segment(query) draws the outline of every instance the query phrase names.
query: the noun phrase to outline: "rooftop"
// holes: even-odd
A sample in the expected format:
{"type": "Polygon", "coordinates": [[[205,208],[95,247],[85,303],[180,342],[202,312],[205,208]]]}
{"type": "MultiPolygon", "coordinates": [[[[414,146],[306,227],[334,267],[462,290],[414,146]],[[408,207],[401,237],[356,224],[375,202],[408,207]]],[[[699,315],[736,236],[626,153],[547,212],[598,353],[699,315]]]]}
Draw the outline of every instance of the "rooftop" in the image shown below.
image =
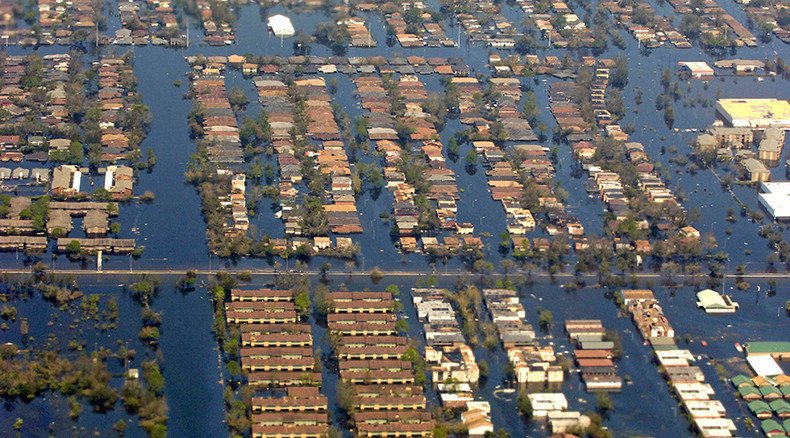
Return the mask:
{"type": "Polygon", "coordinates": [[[763,193],[760,193],[758,197],[760,203],[775,220],[779,220],[790,219],[790,182],[786,181],[780,182],[765,182],[761,183],[761,189],[763,193]]]}
{"type": "Polygon", "coordinates": [[[743,99],[719,99],[717,106],[718,110],[732,126],[744,126],[755,127],[778,126],[790,127],[790,101],[781,99],[769,98],[751,99],[745,98],[743,99]]]}

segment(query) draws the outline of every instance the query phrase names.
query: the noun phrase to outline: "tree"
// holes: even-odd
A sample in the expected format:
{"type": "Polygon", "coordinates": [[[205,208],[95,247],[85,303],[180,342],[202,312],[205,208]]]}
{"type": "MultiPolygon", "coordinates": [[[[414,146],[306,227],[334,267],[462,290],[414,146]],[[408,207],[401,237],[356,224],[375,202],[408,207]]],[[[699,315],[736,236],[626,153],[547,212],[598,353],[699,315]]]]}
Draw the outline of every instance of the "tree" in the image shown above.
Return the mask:
{"type": "Polygon", "coordinates": [[[458,157],[460,151],[460,147],[455,137],[451,137],[449,141],[448,142],[448,155],[450,156],[451,160],[455,161],[458,157]]]}
{"type": "Polygon", "coordinates": [[[386,287],[385,291],[391,294],[396,297],[397,296],[399,296],[400,292],[399,288],[394,284],[391,284],[386,287]]]}
{"type": "Polygon", "coordinates": [[[229,373],[233,376],[241,376],[242,374],[242,370],[240,365],[238,361],[233,360],[227,363],[227,369],[229,373]]]}
{"type": "Polygon", "coordinates": [[[148,190],[143,193],[140,197],[141,202],[149,203],[153,202],[155,199],[155,195],[152,191],[148,190]]]}
{"type": "Polygon", "coordinates": [[[324,262],[320,267],[320,272],[322,277],[326,277],[327,272],[330,270],[331,270],[332,266],[330,262],[326,261],[328,262],[324,262]]]}
{"type": "Polygon", "coordinates": [[[478,157],[476,152],[474,149],[470,149],[470,150],[465,157],[465,160],[468,166],[473,167],[477,165],[478,161],[478,157]]]}
{"type": "Polygon", "coordinates": [[[612,399],[608,394],[604,393],[598,393],[596,396],[596,408],[599,413],[604,416],[610,411],[614,408],[614,403],[612,399]]]}
{"type": "Polygon", "coordinates": [[[121,225],[118,221],[114,221],[110,223],[109,228],[109,232],[114,235],[116,236],[120,233],[121,229],[121,225]]]}
{"type": "Polygon", "coordinates": [[[354,385],[347,381],[341,381],[337,386],[337,404],[342,409],[350,416],[355,412],[357,406],[354,385]]]}
{"type": "Polygon", "coordinates": [[[157,158],[152,148],[148,148],[147,151],[146,164],[149,170],[153,168],[156,164],[157,162],[157,158]]]}
{"type": "Polygon", "coordinates": [[[249,100],[245,93],[239,88],[233,88],[230,93],[229,97],[229,101],[234,110],[240,110],[244,108],[249,102],[249,100]]]}
{"type": "Polygon", "coordinates": [[[127,287],[132,296],[142,304],[147,306],[149,298],[158,293],[159,282],[158,279],[154,278],[143,277],[140,281],[133,283],[127,287]]]}
{"type": "Polygon", "coordinates": [[[690,39],[695,39],[699,37],[700,33],[701,18],[699,16],[692,14],[684,14],[679,27],[679,31],[685,36],[690,39]]]}
{"type": "Polygon", "coordinates": [[[193,270],[189,270],[184,277],[178,280],[176,284],[178,290],[183,292],[190,291],[195,289],[195,284],[197,276],[196,272],[193,270]]]}
{"type": "Polygon", "coordinates": [[[297,293],[294,298],[294,305],[297,311],[301,317],[305,317],[309,314],[311,303],[309,294],[306,290],[302,290],[297,293]]]}
{"type": "Polygon", "coordinates": [[[310,54],[311,50],[311,36],[301,31],[297,31],[295,39],[293,43],[293,47],[294,55],[299,56],[306,56],[310,54]]]}
{"type": "Polygon", "coordinates": [[[622,56],[615,57],[615,62],[611,72],[610,81],[611,86],[622,89],[628,82],[628,62],[626,58],[622,56]]]}
{"type": "Polygon", "coordinates": [[[122,419],[119,419],[118,421],[114,423],[112,427],[116,432],[119,436],[124,436],[127,426],[126,422],[122,419]]]}
{"type": "Polygon", "coordinates": [[[66,253],[76,255],[81,253],[81,246],[80,242],[76,240],[71,240],[66,246],[66,253]]]}
{"type": "Polygon", "coordinates": [[[346,53],[348,47],[351,42],[351,35],[345,25],[340,25],[333,22],[323,22],[316,26],[315,34],[316,40],[320,43],[325,45],[331,49],[335,55],[342,55],[346,53]]]}
{"type": "Polygon", "coordinates": [[[372,281],[375,283],[381,280],[385,275],[384,271],[383,271],[377,266],[376,266],[370,271],[369,275],[372,281]]]}
{"type": "Polygon", "coordinates": [[[147,384],[149,390],[156,394],[161,396],[163,393],[165,384],[165,380],[158,364],[153,361],[147,361],[142,364],[143,377],[147,384]]]}
{"type": "Polygon", "coordinates": [[[539,326],[544,330],[548,330],[551,326],[553,322],[553,313],[549,310],[541,310],[539,314],[539,326]]]}
{"type": "Polygon", "coordinates": [[[531,419],[533,415],[533,407],[531,402],[526,391],[521,391],[518,396],[517,403],[518,409],[520,414],[524,416],[527,420],[531,419]]]}

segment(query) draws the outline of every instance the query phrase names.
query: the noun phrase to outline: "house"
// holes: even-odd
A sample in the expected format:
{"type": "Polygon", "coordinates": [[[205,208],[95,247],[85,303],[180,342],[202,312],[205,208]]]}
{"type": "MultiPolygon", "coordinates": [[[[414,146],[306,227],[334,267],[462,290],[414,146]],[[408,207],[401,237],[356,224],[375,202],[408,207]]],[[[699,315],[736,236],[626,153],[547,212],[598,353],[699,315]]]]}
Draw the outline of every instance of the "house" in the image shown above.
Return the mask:
{"type": "Polygon", "coordinates": [[[691,226],[687,226],[680,229],[680,233],[682,237],[690,239],[699,239],[701,236],[700,232],[695,228],[691,226]]]}
{"type": "Polygon", "coordinates": [[[80,191],[81,176],[82,176],[81,172],[76,166],[70,165],[62,165],[53,169],[53,176],[50,189],[53,195],[59,197],[69,197],[74,195],[80,191]]]}
{"type": "Polygon", "coordinates": [[[734,376],[731,380],[732,385],[736,388],[748,386],[754,386],[750,378],[747,377],[741,374],[734,376]]]}
{"type": "Polygon", "coordinates": [[[120,166],[112,165],[107,167],[105,175],[104,188],[106,190],[111,194],[114,199],[127,199],[132,196],[134,173],[132,168],[127,166],[120,166]]]}
{"type": "Polygon", "coordinates": [[[745,400],[758,400],[762,399],[762,395],[758,389],[752,386],[740,386],[737,390],[740,397],[745,400]]]}
{"type": "Polygon", "coordinates": [[[762,182],[770,180],[770,170],[760,161],[754,158],[747,158],[741,162],[741,165],[744,169],[747,179],[751,182],[762,182]]]}
{"type": "Polygon", "coordinates": [[[770,356],[777,360],[782,361],[790,360],[790,341],[775,341],[773,342],[748,342],[744,347],[747,353],[747,357],[756,356],[770,356]]]}
{"type": "Polygon", "coordinates": [[[761,422],[761,428],[764,434],[769,437],[776,436],[785,436],[786,432],[783,426],[776,421],[772,419],[766,419],[761,422]]]}
{"type": "Polygon", "coordinates": [[[790,418],[790,405],[787,401],[780,399],[771,401],[768,405],[776,416],[783,419],[787,419],[790,418]]]}
{"type": "Polygon", "coordinates": [[[556,411],[566,411],[568,408],[568,401],[563,393],[531,393],[527,395],[533,407],[533,416],[537,418],[548,418],[549,412],[556,411]]]}
{"type": "Polygon", "coordinates": [[[697,307],[704,309],[706,313],[734,313],[738,308],[738,303],[733,301],[729,296],[721,294],[710,289],[706,289],[697,293],[697,307]]]}
{"type": "Polygon", "coordinates": [[[690,76],[696,79],[705,78],[709,78],[713,77],[715,73],[713,69],[706,63],[701,61],[682,61],[677,63],[692,75],[690,76]]]}
{"type": "Polygon", "coordinates": [[[636,301],[643,302],[649,300],[653,300],[655,297],[652,290],[646,289],[625,289],[620,291],[620,295],[623,301],[623,305],[627,305],[631,302],[636,301]]]}

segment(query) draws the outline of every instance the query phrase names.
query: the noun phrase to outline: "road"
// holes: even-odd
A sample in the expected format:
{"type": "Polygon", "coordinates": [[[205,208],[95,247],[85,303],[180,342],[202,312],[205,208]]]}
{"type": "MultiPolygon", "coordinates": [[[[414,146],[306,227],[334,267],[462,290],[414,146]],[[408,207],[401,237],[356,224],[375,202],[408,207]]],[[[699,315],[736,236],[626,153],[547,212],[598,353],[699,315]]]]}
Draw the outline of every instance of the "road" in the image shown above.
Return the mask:
{"type": "MultiPolygon", "coordinates": [[[[107,270],[97,271],[93,270],[71,269],[47,269],[47,273],[63,275],[86,276],[117,276],[140,275],[170,275],[175,276],[186,275],[188,269],[175,269],[159,268],[161,269],[107,270]]],[[[503,277],[507,274],[499,273],[483,274],[465,271],[435,272],[412,270],[394,270],[390,271],[382,270],[383,277],[422,277],[429,275],[439,278],[466,277],[477,277],[484,275],[495,277],[503,277]]],[[[228,270],[222,269],[216,270],[196,269],[191,271],[198,275],[214,275],[218,272],[243,273],[255,276],[271,276],[284,273],[291,273],[312,276],[319,276],[323,273],[317,270],[295,271],[268,269],[232,269],[228,270]]],[[[726,274],[726,278],[731,279],[737,278],[750,279],[790,279],[790,273],[784,272],[748,272],[741,275],[733,272],[726,274]]],[[[330,271],[326,272],[326,277],[370,277],[371,273],[367,271],[353,270],[351,271],[330,271]]],[[[662,279],[663,273],[647,272],[637,272],[632,274],[625,274],[625,278],[652,279],[662,279]]],[[[578,277],[572,272],[561,272],[552,276],[558,279],[582,278],[586,280],[599,278],[597,274],[585,274],[578,277]]],[[[548,278],[553,277],[547,272],[535,271],[530,274],[524,271],[514,272],[507,275],[526,275],[539,278],[548,278]]],[[[2,273],[18,275],[31,273],[30,269],[2,269],[2,273]]],[[[705,278],[704,274],[693,275],[683,274],[672,274],[672,279],[705,278]]]]}

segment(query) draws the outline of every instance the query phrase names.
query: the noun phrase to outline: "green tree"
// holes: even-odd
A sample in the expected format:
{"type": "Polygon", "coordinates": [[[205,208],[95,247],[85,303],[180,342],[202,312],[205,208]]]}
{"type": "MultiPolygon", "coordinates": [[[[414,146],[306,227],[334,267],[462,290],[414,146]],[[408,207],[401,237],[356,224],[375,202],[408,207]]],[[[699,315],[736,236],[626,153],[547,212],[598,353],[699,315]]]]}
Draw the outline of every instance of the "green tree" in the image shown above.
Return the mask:
{"type": "Polygon", "coordinates": [[[305,317],[309,314],[311,305],[310,297],[308,292],[304,290],[298,292],[294,298],[294,305],[296,309],[300,316],[305,317]]]}
{"type": "Polygon", "coordinates": [[[553,322],[553,313],[549,310],[541,310],[539,314],[539,326],[544,330],[548,330],[551,326],[553,322]]]}
{"type": "Polygon", "coordinates": [[[473,167],[477,165],[478,161],[478,157],[476,152],[474,149],[470,149],[470,150],[465,157],[465,160],[468,166],[473,167]]]}
{"type": "Polygon", "coordinates": [[[519,412],[522,415],[528,420],[532,418],[533,414],[533,407],[531,402],[526,391],[520,391],[519,396],[518,394],[517,404],[519,412]]]}

